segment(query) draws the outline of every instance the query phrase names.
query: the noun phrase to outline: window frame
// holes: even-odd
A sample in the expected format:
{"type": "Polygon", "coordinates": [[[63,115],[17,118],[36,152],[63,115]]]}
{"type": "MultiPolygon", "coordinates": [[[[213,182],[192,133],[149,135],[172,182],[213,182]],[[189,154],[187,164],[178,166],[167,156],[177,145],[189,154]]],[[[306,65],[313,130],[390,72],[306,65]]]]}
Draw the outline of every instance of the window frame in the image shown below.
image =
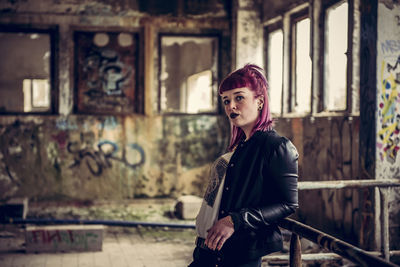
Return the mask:
{"type": "MultiPolygon", "coordinates": [[[[48,34],[50,41],[49,45],[50,47],[49,71],[50,97],[50,105],[48,111],[34,111],[28,112],[8,111],[4,111],[0,110],[0,115],[53,115],[58,114],[58,95],[59,91],[58,84],[59,86],[58,72],[59,68],[58,67],[59,58],[58,54],[59,48],[59,29],[57,25],[40,25],[32,24],[34,25],[11,24],[0,24],[0,32],[9,33],[17,33],[30,34],[28,33],[48,34]]],[[[30,79],[33,77],[29,77],[30,79]]]]}
{"type": "MultiPolygon", "coordinates": [[[[280,113],[273,113],[273,115],[283,116],[284,112],[284,108],[283,110],[284,104],[284,74],[283,76],[284,68],[284,59],[285,55],[284,50],[284,31],[283,22],[281,18],[278,18],[278,20],[266,26],[264,26],[264,30],[263,28],[265,38],[264,39],[264,56],[265,54],[264,59],[263,65],[264,63],[264,69],[267,76],[269,72],[268,64],[268,60],[269,42],[268,43],[270,33],[271,33],[278,30],[282,30],[283,37],[282,48],[282,76],[281,99],[280,103],[281,107],[280,109],[280,113]]],[[[270,88],[268,91],[268,97],[269,102],[271,100],[270,95],[270,88]]]]}
{"type": "Polygon", "coordinates": [[[288,100],[288,106],[287,113],[292,114],[298,114],[304,116],[311,114],[312,110],[312,97],[313,93],[312,82],[312,67],[313,63],[311,57],[311,72],[310,95],[310,110],[305,112],[300,112],[295,110],[296,104],[297,91],[296,84],[296,52],[295,54],[296,48],[296,23],[300,21],[308,18],[310,21],[310,41],[309,54],[311,53],[312,47],[312,30],[311,32],[312,24],[312,20],[309,13],[309,7],[306,7],[298,11],[290,14],[290,23],[289,44],[290,48],[289,55],[289,78],[288,85],[289,83],[288,100]]]}
{"type": "Polygon", "coordinates": [[[351,88],[352,80],[353,65],[352,54],[353,56],[352,48],[352,44],[354,26],[353,15],[352,16],[354,9],[352,0],[328,0],[323,2],[321,18],[321,29],[322,33],[320,52],[321,57],[322,61],[322,70],[320,73],[320,91],[321,99],[319,99],[319,103],[317,113],[339,114],[344,114],[351,113],[352,107],[352,86],[351,88]],[[340,3],[341,2],[347,2],[348,6],[348,14],[347,21],[348,19],[347,38],[347,50],[346,54],[347,58],[346,67],[346,79],[345,83],[346,87],[345,93],[346,93],[346,105],[345,109],[337,110],[328,110],[327,100],[327,91],[325,87],[325,73],[326,59],[325,55],[326,37],[325,28],[326,26],[327,10],[332,7],[340,3]]]}
{"type": "Polygon", "coordinates": [[[355,55],[359,52],[359,45],[361,41],[358,31],[354,26],[360,24],[360,19],[358,13],[354,11],[357,4],[354,0],[347,0],[348,6],[347,52],[346,89],[346,110],[334,110],[328,111],[325,107],[325,95],[323,66],[325,65],[325,23],[326,9],[344,0],[325,0],[317,4],[309,3],[305,3],[283,10],[274,16],[263,21],[264,33],[264,68],[267,69],[268,63],[268,37],[266,28],[281,20],[283,24],[284,52],[283,59],[283,103],[281,107],[282,114],[274,114],[283,118],[302,118],[313,117],[342,116],[346,115],[355,116],[359,116],[360,100],[359,91],[360,83],[355,75],[358,73],[359,58],[355,55]],[[294,14],[308,11],[309,12],[310,24],[310,50],[312,69],[311,76],[311,101],[310,105],[311,111],[306,113],[294,112],[292,104],[293,86],[291,65],[292,51],[292,41],[294,38],[291,33],[291,19],[294,14]]]}
{"type": "Polygon", "coordinates": [[[203,31],[194,33],[190,32],[176,32],[162,31],[158,32],[157,40],[158,52],[157,81],[157,113],[161,115],[171,116],[198,115],[217,115],[221,113],[221,102],[218,96],[217,90],[212,90],[212,98],[214,110],[212,111],[201,112],[193,113],[174,111],[166,111],[161,109],[161,88],[162,58],[162,37],[191,37],[195,38],[199,37],[202,38],[206,37],[217,38],[218,43],[217,46],[217,57],[215,60],[216,64],[217,64],[215,73],[212,77],[212,82],[218,86],[220,81],[221,69],[222,68],[221,63],[221,50],[223,39],[221,32],[212,30],[213,31],[203,31]]]}

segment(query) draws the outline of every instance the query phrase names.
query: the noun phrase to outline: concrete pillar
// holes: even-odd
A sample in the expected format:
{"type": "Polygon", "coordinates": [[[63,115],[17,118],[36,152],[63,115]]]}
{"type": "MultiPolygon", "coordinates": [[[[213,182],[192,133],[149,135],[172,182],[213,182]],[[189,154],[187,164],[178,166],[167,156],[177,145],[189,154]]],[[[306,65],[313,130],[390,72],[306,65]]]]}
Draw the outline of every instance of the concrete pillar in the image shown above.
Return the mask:
{"type": "MultiPolygon", "coordinates": [[[[396,1],[379,1],[377,8],[377,38],[376,43],[377,49],[376,72],[376,145],[376,152],[375,156],[376,172],[375,176],[377,180],[381,179],[400,178],[400,88],[400,4],[396,1]]],[[[394,188],[388,190],[386,202],[390,208],[388,210],[391,219],[388,223],[390,229],[378,229],[383,226],[377,217],[376,222],[376,235],[378,236],[388,230],[386,235],[390,237],[390,244],[384,244],[384,238],[379,246],[378,242],[378,251],[382,248],[400,249],[400,201],[400,188],[394,188]]],[[[376,195],[376,212],[378,218],[379,212],[389,207],[378,207],[385,202],[379,200],[379,194],[376,195]]]]}
{"type": "Polygon", "coordinates": [[[247,63],[252,63],[263,67],[263,27],[261,21],[261,16],[260,11],[263,7],[257,1],[251,0],[236,0],[233,9],[233,30],[235,33],[233,42],[235,49],[233,64],[233,68],[236,69],[242,67],[247,63]]]}

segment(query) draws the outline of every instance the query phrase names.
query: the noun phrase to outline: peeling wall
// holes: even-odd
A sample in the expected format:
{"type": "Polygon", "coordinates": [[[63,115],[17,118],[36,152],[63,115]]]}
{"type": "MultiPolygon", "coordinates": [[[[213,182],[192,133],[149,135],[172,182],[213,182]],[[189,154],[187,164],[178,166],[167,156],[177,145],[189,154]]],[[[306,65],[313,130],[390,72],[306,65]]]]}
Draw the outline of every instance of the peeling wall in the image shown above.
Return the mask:
{"type": "MultiPolygon", "coordinates": [[[[306,1],[302,0],[278,1],[236,0],[201,1],[125,0],[112,1],[44,0],[10,0],[0,2],[0,25],[58,25],[58,99],[57,115],[0,116],[0,195],[5,199],[14,196],[27,196],[33,200],[50,199],[116,199],[144,197],[177,196],[183,194],[203,194],[207,182],[209,164],[226,149],[229,139],[229,124],[222,113],[211,115],[158,115],[158,72],[159,68],[158,33],[203,34],[208,31],[221,34],[219,80],[234,68],[248,62],[259,63],[262,46],[262,20],[267,21],[306,1]],[[139,34],[140,44],[139,51],[140,65],[139,86],[143,93],[144,113],[119,116],[101,116],[74,114],[74,84],[73,73],[74,51],[73,34],[75,30],[110,29],[133,29],[139,34]],[[262,5],[262,10],[255,10],[254,3],[262,5]]],[[[364,120],[371,122],[373,113],[358,117],[341,116],[279,119],[276,126],[277,131],[291,139],[299,151],[300,181],[354,179],[366,179],[360,171],[365,165],[377,167],[377,178],[398,177],[400,164],[397,154],[399,96],[396,88],[399,78],[396,72],[399,42],[395,37],[399,36],[398,27],[400,12],[394,1],[381,1],[379,5],[382,32],[378,42],[378,48],[385,47],[379,54],[377,69],[378,111],[377,141],[382,136],[376,145],[376,163],[363,162],[375,157],[371,155],[364,157],[360,143],[372,140],[361,137],[364,120]]],[[[303,222],[359,245],[366,245],[374,215],[369,206],[372,198],[366,190],[323,190],[299,193],[301,209],[296,214],[303,222]]],[[[398,217],[399,195],[397,191],[392,196],[390,212],[398,217]]],[[[366,65],[361,62],[361,88],[369,74],[366,65]]],[[[360,100],[364,102],[371,89],[361,91],[360,100]]],[[[391,235],[398,235],[398,225],[391,224],[391,235]]]]}
{"type": "MultiPolygon", "coordinates": [[[[400,179],[400,156],[398,153],[400,149],[400,45],[400,4],[396,1],[380,1],[378,7],[378,24],[377,55],[377,103],[376,152],[376,179],[388,179],[395,178],[400,179]]],[[[400,248],[400,221],[395,218],[400,218],[400,188],[394,188],[389,190],[389,207],[390,217],[389,234],[391,238],[391,245],[398,249],[400,248]]]]}
{"type": "Polygon", "coordinates": [[[229,125],[224,116],[219,114],[199,115],[161,116],[157,111],[158,93],[158,33],[181,33],[202,34],[216,31],[221,36],[220,78],[230,72],[230,29],[228,16],[230,1],[179,1],[167,2],[158,0],[148,1],[98,1],[18,0],[0,2],[0,25],[23,25],[31,28],[49,26],[58,26],[57,99],[58,105],[55,115],[0,115],[0,195],[4,200],[13,196],[28,196],[31,200],[50,199],[60,200],[79,199],[115,199],[145,197],[178,196],[182,194],[202,195],[208,180],[208,165],[226,149],[229,139],[229,125]],[[76,114],[73,110],[74,102],[74,31],[81,30],[107,31],[109,29],[136,31],[139,35],[139,85],[143,98],[144,114],[116,115],[105,116],[76,114]]]}
{"type": "MultiPolygon", "coordinates": [[[[278,119],[276,130],[291,139],[299,153],[299,171],[300,181],[320,181],[339,180],[358,179],[359,162],[358,158],[359,152],[359,117],[342,117],[335,116],[331,117],[322,117],[278,119]]],[[[371,214],[362,213],[359,204],[360,193],[356,190],[348,189],[344,190],[322,190],[300,191],[299,196],[300,208],[297,212],[297,216],[305,223],[352,243],[356,243],[359,235],[361,220],[368,219],[371,214]]]]}
{"type": "Polygon", "coordinates": [[[262,66],[263,62],[262,50],[263,48],[263,32],[261,20],[261,13],[255,2],[251,0],[238,0],[237,7],[234,14],[235,20],[235,46],[236,53],[234,57],[236,63],[233,68],[236,69],[241,67],[248,63],[256,64],[262,66]]]}
{"type": "Polygon", "coordinates": [[[227,145],[226,133],[230,131],[224,118],[219,116],[157,117],[153,118],[137,117],[112,117],[76,116],[72,115],[67,118],[61,117],[38,117],[0,118],[0,188],[2,196],[9,197],[16,195],[26,196],[32,199],[110,199],[133,198],[143,196],[155,197],[160,196],[171,196],[183,194],[201,194],[208,178],[208,167],[211,160],[219,156],[225,149],[227,145]]]}
{"type": "Polygon", "coordinates": [[[272,19],[296,7],[296,6],[312,1],[302,0],[287,0],[283,1],[264,1],[263,10],[263,19],[266,20],[272,19]]]}

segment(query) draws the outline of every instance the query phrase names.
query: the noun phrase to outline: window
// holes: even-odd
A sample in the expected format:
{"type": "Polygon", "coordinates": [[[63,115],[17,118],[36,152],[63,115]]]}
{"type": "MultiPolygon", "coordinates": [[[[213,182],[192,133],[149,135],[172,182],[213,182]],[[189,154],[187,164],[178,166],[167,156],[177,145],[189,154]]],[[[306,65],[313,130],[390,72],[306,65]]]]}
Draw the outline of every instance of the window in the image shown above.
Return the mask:
{"type": "Polygon", "coordinates": [[[189,113],[194,113],[211,110],[213,109],[212,102],[213,104],[212,97],[212,74],[211,70],[207,70],[202,72],[191,75],[187,79],[186,87],[188,91],[187,102],[191,104],[186,106],[186,111],[189,113]]]}
{"type": "Polygon", "coordinates": [[[131,114],[135,112],[139,112],[138,96],[139,92],[138,88],[138,37],[137,33],[124,31],[76,31],[74,35],[75,49],[75,85],[76,89],[75,100],[75,111],[79,113],[100,114],[131,114]]]}
{"type": "Polygon", "coordinates": [[[357,78],[357,70],[352,69],[358,64],[358,58],[354,56],[359,49],[357,29],[353,25],[360,24],[357,13],[351,11],[355,7],[345,0],[327,0],[318,5],[311,6],[307,3],[299,5],[270,20],[264,22],[266,29],[265,39],[266,69],[270,87],[269,93],[271,112],[275,114],[288,117],[299,116],[325,116],[331,114],[347,112],[357,114],[359,108],[358,99],[355,91],[359,89],[357,78]],[[310,18],[311,13],[314,19],[310,18]]]}
{"type": "Polygon", "coordinates": [[[330,111],[346,110],[347,94],[347,58],[348,36],[348,4],[346,1],[342,1],[326,9],[325,22],[325,46],[324,79],[324,84],[325,94],[324,105],[327,110],[330,111]]]}
{"type": "Polygon", "coordinates": [[[52,46],[52,38],[54,38],[51,30],[39,30],[12,28],[9,26],[0,32],[0,113],[51,113],[54,100],[51,97],[52,84],[55,82],[52,78],[54,51],[54,46],[52,46]]]}
{"type": "Polygon", "coordinates": [[[311,80],[312,62],[310,56],[310,19],[303,15],[304,16],[293,17],[292,24],[292,45],[291,68],[291,101],[290,111],[298,113],[307,113],[311,111],[311,80]]]}
{"type": "Polygon", "coordinates": [[[218,47],[219,39],[215,36],[184,36],[160,35],[160,53],[159,90],[159,110],[163,113],[208,113],[217,111],[218,61],[218,47]]]}
{"type": "Polygon", "coordinates": [[[283,31],[280,27],[280,29],[268,29],[267,50],[267,77],[269,84],[269,103],[271,112],[275,114],[281,114],[282,109],[282,105],[283,71],[283,31]]]}
{"type": "Polygon", "coordinates": [[[24,109],[25,113],[26,112],[46,110],[50,105],[50,88],[48,79],[23,79],[24,109]]]}

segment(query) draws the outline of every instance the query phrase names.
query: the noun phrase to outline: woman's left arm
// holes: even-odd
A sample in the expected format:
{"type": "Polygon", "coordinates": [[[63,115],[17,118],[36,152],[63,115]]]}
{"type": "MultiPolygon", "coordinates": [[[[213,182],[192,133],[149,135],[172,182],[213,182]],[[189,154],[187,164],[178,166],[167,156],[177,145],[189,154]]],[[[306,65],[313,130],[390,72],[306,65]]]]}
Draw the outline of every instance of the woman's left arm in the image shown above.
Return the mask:
{"type": "Polygon", "coordinates": [[[297,186],[298,174],[298,153],[295,147],[289,140],[285,138],[272,153],[269,163],[269,169],[268,173],[274,184],[277,191],[276,194],[280,201],[273,203],[265,203],[262,207],[248,208],[244,208],[237,212],[230,213],[236,230],[242,227],[256,229],[270,224],[275,223],[281,219],[286,217],[295,212],[298,207],[298,190],[297,186]]]}

